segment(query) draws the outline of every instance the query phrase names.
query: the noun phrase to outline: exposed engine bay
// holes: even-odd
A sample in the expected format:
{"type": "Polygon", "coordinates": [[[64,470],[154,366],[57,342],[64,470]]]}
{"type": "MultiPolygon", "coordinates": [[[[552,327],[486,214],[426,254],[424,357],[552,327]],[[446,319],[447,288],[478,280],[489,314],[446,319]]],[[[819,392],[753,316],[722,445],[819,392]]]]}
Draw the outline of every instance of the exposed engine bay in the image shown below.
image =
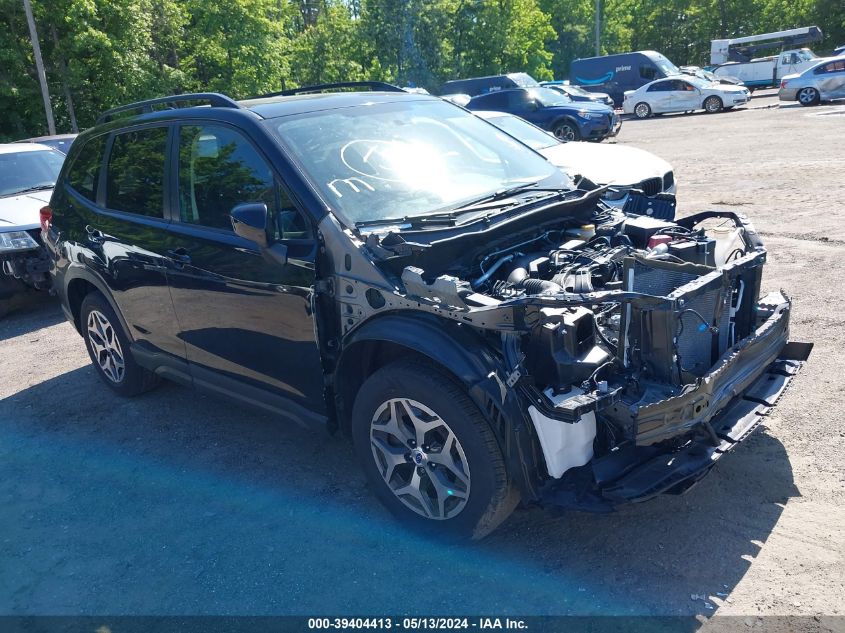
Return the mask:
{"type": "MultiPolygon", "coordinates": [[[[645,216],[630,216],[600,207],[588,222],[551,229],[479,255],[468,279],[445,275],[426,280],[422,269],[406,266],[401,278],[410,296],[432,298],[438,305],[459,308],[453,317],[489,329],[496,320],[509,372],[506,384],[521,390],[535,403],[529,411],[544,451],[548,472],[553,478],[592,459],[598,446],[608,453],[625,442],[647,447],[697,429],[712,434],[707,422],[725,398],[698,397],[685,401],[732,348],[755,333],[761,322],[790,303],[781,295],[758,301],[765,250],[752,225],[744,217],[728,211],[709,211],[672,222],[645,216]],[[676,401],[684,410],[683,415],[659,409],[676,401]]],[[[786,341],[785,336],[771,357],[757,360],[767,366],[786,341]]]]}
{"type": "MultiPolygon", "coordinates": [[[[592,470],[585,488],[600,488],[602,497],[622,501],[641,500],[698,479],[731,442],[757,425],[774,388],[778,395],[812,349],[810,344],[788,343],[790,300],[781,291],[759,297],[766,250],[747,217],[730,211],[707,211],[670,222],[645,215],[628,215],[591,200],[591,196],[563,204],[579,205],[581,212],[521,226],[509,234],[502,232],[468,246],[428,236],[436,231],[392,233],[377,239],[370,236],[366,244],[399,274],[403,292],[387,296],[366,294],[367,308],[425,310],[477,331],[501,357],[504,372],[490,373],[498,381],[503,405],[513,392],[518,393],[549,480],[564,485],[586,467],[592,470]]],[[[349,330],[357,325],[360,302],[344,309],[349,330]]]]}

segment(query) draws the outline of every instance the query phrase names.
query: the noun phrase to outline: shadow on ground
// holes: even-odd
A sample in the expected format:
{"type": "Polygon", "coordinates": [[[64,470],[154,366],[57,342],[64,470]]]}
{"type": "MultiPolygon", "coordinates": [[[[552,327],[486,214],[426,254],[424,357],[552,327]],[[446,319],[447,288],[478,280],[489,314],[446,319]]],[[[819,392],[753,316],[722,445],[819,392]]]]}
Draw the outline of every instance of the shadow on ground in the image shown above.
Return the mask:
{"type": "Polygon", "coordinates": [[[0,342],[46,327],[62,322],[65,318],[57,300],[46,292],[29,292],[24,294],[13,297],[13,305],[9,314],[0,319],[0,342]]]}
{"type": "MultiPolygon", "coordinates": [[[[0,402],[0,614],[497,614],[715,614],[690,594],[730,593],[777,522],[785,502],[797,494],[785,448],[762,428],[721,462],[717,470],[684,497],[665,497],[609,515],[568,514],[556,518],[538,509],[520,510],[485,542],[467,545],[446,545],[409,534],[394,523],[368,492],[346,441],[318,430],[306,431],[272,417],[167,383],[141,398],[125,400],[112,395],[87,366],[35,385],[0,402]]],[[[41,318],[52,319],[52,307],[41,318]]]]}

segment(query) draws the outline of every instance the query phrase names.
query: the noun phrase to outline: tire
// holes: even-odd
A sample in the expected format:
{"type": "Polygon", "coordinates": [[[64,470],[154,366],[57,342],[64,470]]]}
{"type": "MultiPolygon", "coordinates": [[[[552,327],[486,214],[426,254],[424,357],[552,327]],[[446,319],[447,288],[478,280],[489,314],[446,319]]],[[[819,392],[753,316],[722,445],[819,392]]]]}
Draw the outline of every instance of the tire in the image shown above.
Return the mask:
{"type": "Polygon", "coordinates": [[[98,292],[91,292],[83,299],[80,312],[81,329],[90,358],[101,380],[119,395],[129,397],[141,394],[155,387],[160,382],[157,375],[139,366],[131,355],[130,342],[117,316],[104,296],[98,292]]]}
{"type": "Polygon", "coordinates": [[[426,533],[458,540],[483,538],[507,518],[519,502],[519,494],[509,478],[501,451],[488,422],[462,388],[436,367],[420,361],[398,361],[382,368],[368,378],[357,395],[352,414],[352,435],[356,454],[377,497],[403,523],[426,533]],[[405,494],[397,494],[394,490],[406,490],[405,494]],[[446,446],[452,446],[448,453],[443,452],[446,446]]]}
{"type": "Polygon", "coordinates": [[[713,114],[722,111],[723,107],[723,102],[719,97],[715,96],[709,96],[704,100],[703,105],[703,109],[709,114],[713,114]]]}
{"type": "Polygon", "coordinates": [[[579,130],[576,124],[568,120],[565,120],[558,123],[553,127],[552,132],[558,140],[565,142],[579,141],[581,137],[579,130]]]}
{"type": "Polygon", "coordinates": [[[634,106],[634,113],[636,117],[640,119],[644,119],[649,118],[652,114],[652,110],[649,104],[644,102],[640,102],[634,106]]]}
{"type": "Polygon", "coordinates": [[[814,88],[810,87],[806,87],[799,90],[796,96],[797,99],[802,106],[814,106],[820,104],[820,93],[814,88]]]}

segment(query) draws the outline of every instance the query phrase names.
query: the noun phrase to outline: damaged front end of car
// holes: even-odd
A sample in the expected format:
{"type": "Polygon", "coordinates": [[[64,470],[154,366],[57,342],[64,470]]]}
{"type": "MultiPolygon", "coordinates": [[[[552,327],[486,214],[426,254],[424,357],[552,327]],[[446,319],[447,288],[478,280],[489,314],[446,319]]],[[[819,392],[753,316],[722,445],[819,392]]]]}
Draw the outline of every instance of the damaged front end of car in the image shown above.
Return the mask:
{"type": "Polygon", "coordinates": [[[485,369],[464,380],[471,395],[492,422],[513,477],[518,480],[525,500],[561,507],[605,511],[623,503],[642,501],[661,493],[681,493],[700,479],[721,456],[746,437],[772,408],[811,351],[812,344],[789,342],[790,298],[781,291],[760,296],[766,250],[747,218],[729,211],[707,211],[671,223],[646,216],[627,216],[600,203],[596,192],[570,192],[541,202],[529,213],[492,222],[484,218],[462,230],[393,230],[359,236],[358,247],[390,284],[378,284],[349,264],[336,267],[334,304],[341,323],[335,346],[337,356],[360,337],[359,333],[383,315],[424,316],[479,343],[473,354],[484,356],[485,369]]]}

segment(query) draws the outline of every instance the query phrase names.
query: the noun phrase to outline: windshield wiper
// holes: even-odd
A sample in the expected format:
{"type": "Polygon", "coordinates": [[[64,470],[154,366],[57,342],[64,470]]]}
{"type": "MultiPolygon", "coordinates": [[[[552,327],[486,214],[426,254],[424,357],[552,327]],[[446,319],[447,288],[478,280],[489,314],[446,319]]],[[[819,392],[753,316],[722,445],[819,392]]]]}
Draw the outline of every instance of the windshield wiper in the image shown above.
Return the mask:
{"type": "Polygon", "coordinates": [[[560,194],[570,191],[562,188],[536,188],[537,182],[532,182],[496,191],[481,198],[470,201],[448,211],[419,215],[380,219],[364,220],[355,223],[356,227],[370,227],[379,226],[387,228],[394,227],[423,228],[436,225],[454,226],[460,216],[473,212],[499,210],[521,204],[516,200],[511,200],[515,195],[525,192],[550,192],[560,194]]]}
{"type": "Polygon", "coordinates": [[[55,187],[55,183],[50,184],[45,184],[27,188],[9,193],[4,195],[8,196],[13,195],[19,195],[37,191],[41,191],[53,189],[55,187]]]}

